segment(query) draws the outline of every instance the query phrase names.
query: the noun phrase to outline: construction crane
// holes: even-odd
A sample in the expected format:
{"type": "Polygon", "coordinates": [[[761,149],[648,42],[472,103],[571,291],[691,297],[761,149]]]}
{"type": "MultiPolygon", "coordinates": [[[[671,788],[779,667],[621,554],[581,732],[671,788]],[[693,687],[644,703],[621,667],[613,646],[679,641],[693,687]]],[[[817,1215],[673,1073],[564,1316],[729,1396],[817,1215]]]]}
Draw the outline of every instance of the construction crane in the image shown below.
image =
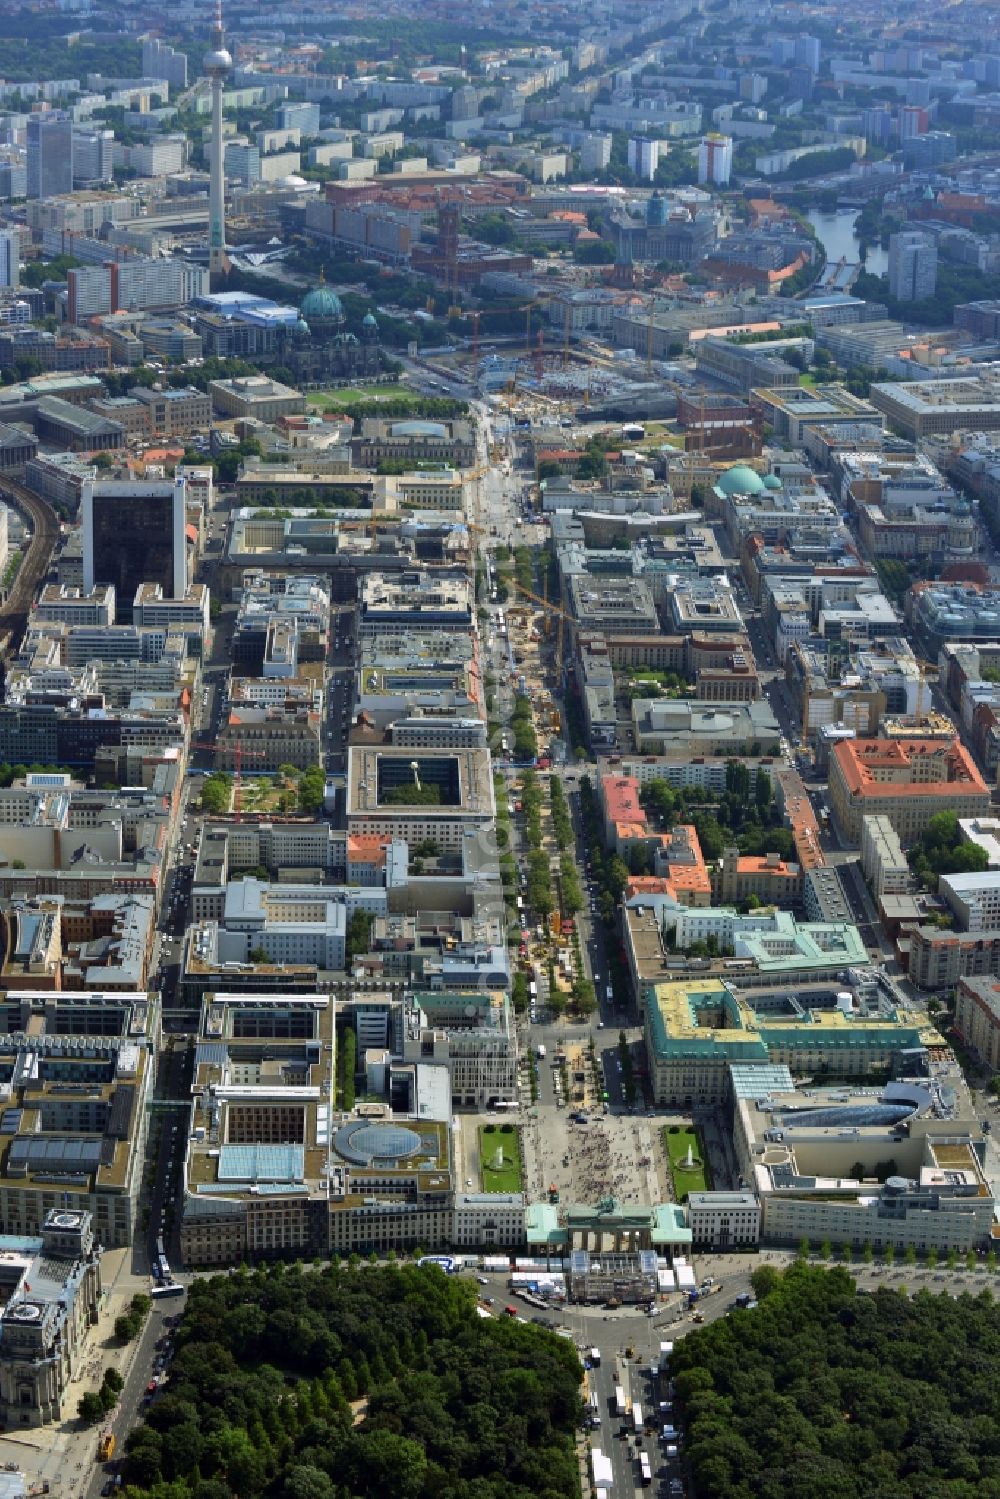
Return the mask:
{"type": "Polygon", "coordinates": [[[268,759],[265,751],[246,749],[238,738],[233,746],[216,742],[191,742],[189,748],[208,750],[225,754],[233,753],[235,765],[233,808],[236,822],[242,822],[242,811],[240,803],[242,775],[242,762],[244,758],[268,759]]]}
{"type": "Polygon", "coordinates": [[[539,329],[537,336],[536,346],[532,356],[534,375],[537,382],[541,382],[544,376],[544,330],[539,329]]]}
{"type": "Polygon", "coordinates": [[[564,631],[567,622],[572,626],[576,624],[575,617],[557,604],[525,588],[512,577],[508,581],[508,586],[532,601],[547,615],[554,615],[557,621],[556,664],[561,677],[563,670],[564,631]]]}

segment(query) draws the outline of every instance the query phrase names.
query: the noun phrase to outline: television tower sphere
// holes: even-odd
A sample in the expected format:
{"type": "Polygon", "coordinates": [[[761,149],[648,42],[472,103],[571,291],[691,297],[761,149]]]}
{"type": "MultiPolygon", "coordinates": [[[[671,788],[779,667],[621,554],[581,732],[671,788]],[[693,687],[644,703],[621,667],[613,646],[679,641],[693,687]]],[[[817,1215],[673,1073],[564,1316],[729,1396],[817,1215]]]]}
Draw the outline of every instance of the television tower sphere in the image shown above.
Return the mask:
{"type": "Polygon", "coordinates": [[[224,47],[220,46],[206,54],[203,61],[203,68],[206,75],[212,77],[221,76],[231,71],[233,64],[232,56],[224,47]]]}

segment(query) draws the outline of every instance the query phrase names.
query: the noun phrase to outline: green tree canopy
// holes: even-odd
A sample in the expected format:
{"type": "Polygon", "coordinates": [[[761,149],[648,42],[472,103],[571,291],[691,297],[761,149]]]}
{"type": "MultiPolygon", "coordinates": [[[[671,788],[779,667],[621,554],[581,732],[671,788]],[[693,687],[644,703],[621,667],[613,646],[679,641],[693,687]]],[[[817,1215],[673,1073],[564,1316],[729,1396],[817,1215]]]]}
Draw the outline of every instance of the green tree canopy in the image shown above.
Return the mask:
{"type": "Polygon", "coordinates": [[[388,1494],[403,1499],[578,1499],[576,1444],[582,1373],[576,1351],[565,1339],[528,1323],[475,1315],[475,1287],[427,1266],[374,1264],[356,1267],[271,1266],[252,1273],[198,1280],[191,1286],[167,1389],[127,1439],[123,1476],[134,1499],[264,1499],[384,1499],[388,1494]],[[357,1417],[345,1401],[366,1400],[357,1417]]]}

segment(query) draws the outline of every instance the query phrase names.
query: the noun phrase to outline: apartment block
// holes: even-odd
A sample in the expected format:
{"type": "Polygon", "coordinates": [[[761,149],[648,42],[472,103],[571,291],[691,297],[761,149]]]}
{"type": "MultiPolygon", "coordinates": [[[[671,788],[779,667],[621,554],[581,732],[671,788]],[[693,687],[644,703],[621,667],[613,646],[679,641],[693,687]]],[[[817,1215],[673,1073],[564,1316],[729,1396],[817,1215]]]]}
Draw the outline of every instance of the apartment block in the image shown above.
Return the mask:
{"type": "Polygon", "coordinates": [[[861,848],[861,863],[863,872],[877,901],[887,894],[892,895],[905,893],[910,887],[912,878],[908,863],[897,834],[890,819],[884,815],[864,815],[862,819],[861,848]]]}
{"type": "Polygon", "coordinates": [[[955,1027],[962,1039],[993,1072],[1000,1072],[1000,984],[992,977],[964,977],[958,982],[955,992],[955,1027]]]}

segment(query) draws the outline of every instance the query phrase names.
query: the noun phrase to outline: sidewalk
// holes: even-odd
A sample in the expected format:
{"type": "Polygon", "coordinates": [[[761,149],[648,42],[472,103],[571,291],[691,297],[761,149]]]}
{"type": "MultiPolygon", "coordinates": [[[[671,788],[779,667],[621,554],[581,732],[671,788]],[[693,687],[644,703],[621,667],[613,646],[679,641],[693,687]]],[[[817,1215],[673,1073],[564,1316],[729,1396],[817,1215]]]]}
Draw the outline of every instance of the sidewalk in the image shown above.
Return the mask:
{"type": "Polygon", "coordinates": [[[59,1499],[75,1499],[86,1492],[93,1478],[97,1444],[101,1426],[81,1427],[77,1415],[78,1401],[85,1392],[99,1390],[106,1367],[115,1367],[126,1381],[140,1348],[141,1337],[122,1347],[114,1337],[114,1320],[125,1311],[135,1292],[148,1292],[148,1278],[135,1275],[130,1268],[131,1250],[106,1251],[102,1266],[104,1280],[97,1324],[90,1330],[80,1365],[64,1391],[62,1420],[45,1426],[0,1434],[0,1463],[15,1462],[24,1471],[29,1488],[48,1482],[51,1494],[59,1499]]]}

